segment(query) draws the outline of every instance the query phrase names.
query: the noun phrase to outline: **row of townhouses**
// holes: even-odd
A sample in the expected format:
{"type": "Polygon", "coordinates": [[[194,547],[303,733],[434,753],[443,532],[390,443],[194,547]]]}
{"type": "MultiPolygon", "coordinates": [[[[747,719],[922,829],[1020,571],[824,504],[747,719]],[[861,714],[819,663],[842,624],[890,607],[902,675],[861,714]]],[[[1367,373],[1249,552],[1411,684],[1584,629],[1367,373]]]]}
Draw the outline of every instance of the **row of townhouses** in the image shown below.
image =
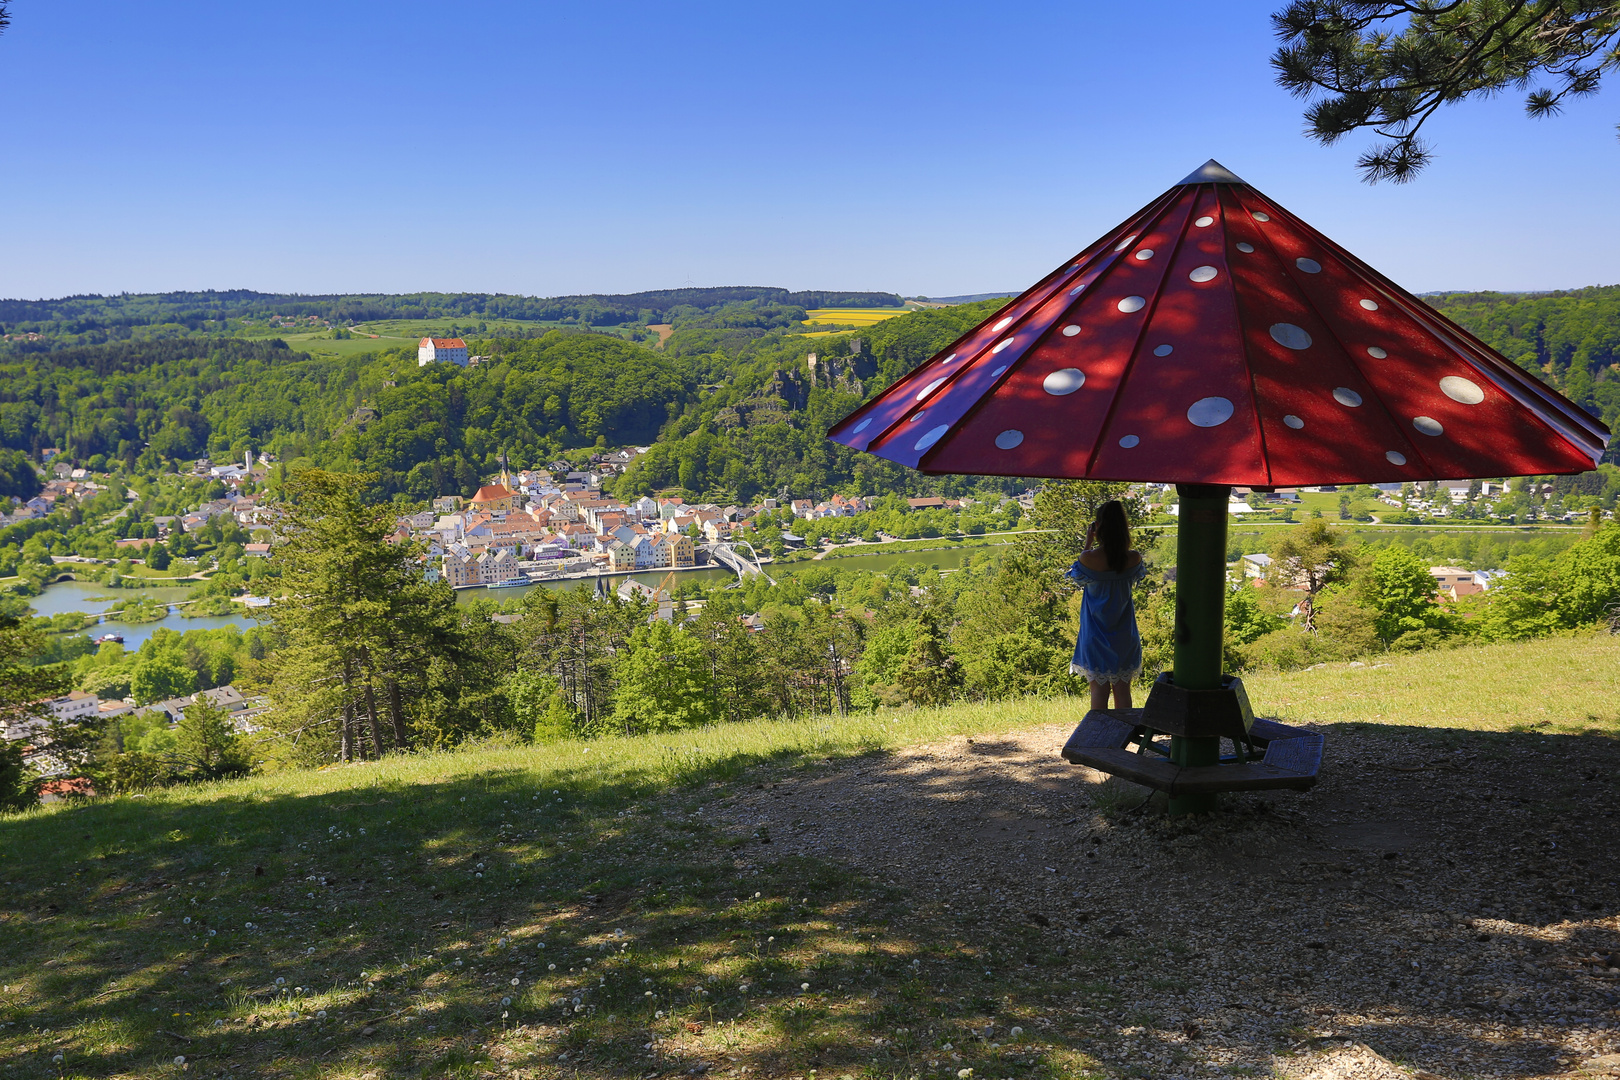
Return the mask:
{"type": "Polygon", "coordinates": [[[47,778],[67,771],[67,765],[52,756],[43,737],[52,721],[76,725],[91,718],[103,720],[129,714],[161,714],[169,726],[178,725],[189,706],[204,702],[226,713],[236,731],[247,734],[261,730],[260,720],[269,709],[268,699],[261,696],[245,696],[231,684],[185,696],[138,706],[131,700],[102,699],[92,693],[77,691],[42,702],[42,714],[12,721],[2,730],[5,741],[25,743],[24,760],[47,778]]]}

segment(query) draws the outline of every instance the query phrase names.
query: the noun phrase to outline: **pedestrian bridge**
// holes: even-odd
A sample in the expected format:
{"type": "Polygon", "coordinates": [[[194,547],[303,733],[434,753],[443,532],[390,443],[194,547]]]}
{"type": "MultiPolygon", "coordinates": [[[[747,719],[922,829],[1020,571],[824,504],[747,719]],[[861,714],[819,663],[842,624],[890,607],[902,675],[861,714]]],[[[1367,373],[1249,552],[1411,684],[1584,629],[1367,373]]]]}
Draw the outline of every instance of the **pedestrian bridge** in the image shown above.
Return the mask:
{"type": "Polygon", "coordinates": [[[773,585],[776,581],[763,569],[756,550],[748,541],[738,540],[729,542],[717,543],[710,548],[710,553],[715,560],[733,570],[738,575],[739,583],[745,582],[751,575],[761,575],[773,585]]]}

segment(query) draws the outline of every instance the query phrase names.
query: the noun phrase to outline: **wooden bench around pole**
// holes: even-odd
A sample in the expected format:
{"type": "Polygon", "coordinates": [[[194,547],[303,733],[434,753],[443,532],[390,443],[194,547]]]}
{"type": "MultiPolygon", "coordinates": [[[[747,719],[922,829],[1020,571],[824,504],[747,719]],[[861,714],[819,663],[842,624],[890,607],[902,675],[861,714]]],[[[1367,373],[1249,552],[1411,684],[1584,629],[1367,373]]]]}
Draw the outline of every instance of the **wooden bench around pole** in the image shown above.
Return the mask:
{"type": "Polygon", "coordinates": [[[1141,724],[1142,709],[1094,710],[1087,713],[1062,750],[1063,758],[1171,795],[1218,792],[1287,789],[1305,791],[1316,783],[1321,764],[1324,739],[1319,733],[1256,717],[1248,734],[1256,749],[1265,751],[1260,761],[1188,767],[1178,766],[1156,752],[1129,748],[1152,738],[1153,732],[1141,724]]]}

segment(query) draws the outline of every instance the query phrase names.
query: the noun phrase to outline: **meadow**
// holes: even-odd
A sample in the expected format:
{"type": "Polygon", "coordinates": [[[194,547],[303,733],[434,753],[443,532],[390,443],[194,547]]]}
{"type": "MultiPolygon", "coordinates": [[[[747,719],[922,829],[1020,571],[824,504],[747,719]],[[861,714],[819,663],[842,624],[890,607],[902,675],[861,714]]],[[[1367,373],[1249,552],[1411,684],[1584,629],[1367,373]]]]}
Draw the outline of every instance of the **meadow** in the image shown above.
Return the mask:
{"type": "MultiPolygon", "coordinates": [[[[1016,911],[968,916],[921,897],[908,880],[863,874],[828,858],[775,855],[770,834],[726,825],[727,807],[788,780],[804,784],[923,743],[1076,722],[1084,709],[1076,699],[1028,700],[789,722],[761,721],[647,736],[431,753],[48,807],[0,819],[0,1053],[6,1077],[266,1076],[327,1078],[646,1075],[1096,1077],[1112,1074],[1081,1035],[1044,1022],[1059,997],[1084,1010],[1129,1010],[1123,975],[1152,953],[1139,943],[1074,936],[1062,956],[1093,971],[1079,983],[1052,960],[1043,928],[1016,911]]],[[[1532,750],[1559,734],[1611,743],[1620,726],[1620,638],[1601,635],[1390,656],[1374,664],[1245,677],[1257,709],[1333,731],[1434,731],[1501,756],[1516,733],[1530,733],[1532,750]]],[[[1135,800],[1076,782],[1072,796],[1104,822],[1144,821],[1135,800]]]]}
{"type": "MultiPolygon", "coordinates": [[[[450,323],[396,319],[355,324],[350,338],[333,338],[331,330],[323,329],[300,333],[258,329],[242,336],[263,340],[278,338],[287,342],[290,348],[313,355],[342,358],[396,348],[414,348],[423,336],[448,336],[450,323]]],[[[519,337],[562,327],[577,328],[577,323],[497,319],[493,320],[469,320],[485,328],[476,332],[478,337],[519,337]]],[[[592,327],[593,331],[633,339],[641,327],[608,326],[592,327]]]]}

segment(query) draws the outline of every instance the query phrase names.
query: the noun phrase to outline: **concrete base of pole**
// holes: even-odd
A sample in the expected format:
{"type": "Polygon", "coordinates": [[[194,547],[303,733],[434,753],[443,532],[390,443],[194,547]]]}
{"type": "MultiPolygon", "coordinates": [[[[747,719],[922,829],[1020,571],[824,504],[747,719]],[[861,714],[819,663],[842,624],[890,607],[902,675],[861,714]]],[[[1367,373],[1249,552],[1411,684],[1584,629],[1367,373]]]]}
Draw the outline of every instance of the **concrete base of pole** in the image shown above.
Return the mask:
{"type": "MultiPolygon", "coordinates": [[[[1184,767],[1218,765],[1220,757],[1220,737],[1193,737],[1171,736],[1170,759],[1173,764],[1184,767]]],[[[1169,801],[1168,811],[1171,816],[1213,812],[1217,807],[1218,798],[1215,793],[1173,795],[1169,801]]]]}

